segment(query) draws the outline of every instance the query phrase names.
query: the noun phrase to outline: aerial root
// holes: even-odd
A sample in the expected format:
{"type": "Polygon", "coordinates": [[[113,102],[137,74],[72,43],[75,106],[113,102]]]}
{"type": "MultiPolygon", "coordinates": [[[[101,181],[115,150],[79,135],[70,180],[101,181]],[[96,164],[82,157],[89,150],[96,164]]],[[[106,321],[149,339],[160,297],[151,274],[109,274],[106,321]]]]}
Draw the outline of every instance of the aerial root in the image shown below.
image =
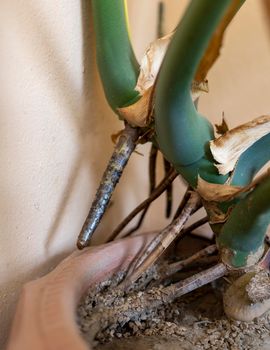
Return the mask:
{"type": "Polygon", "coordinates": [[[88,215],[83,226],[78,238],[77,243],[78,248],[82,249],[88,245],[91,238],[102,218],[108,206],[110,199],[115,188],[130,157],[136,146],[136,143],[140,134],[140,129],[131,127],[129,124],[126,124],[124,129],[120,135],[112,155],[103,176],[88,215]]]}

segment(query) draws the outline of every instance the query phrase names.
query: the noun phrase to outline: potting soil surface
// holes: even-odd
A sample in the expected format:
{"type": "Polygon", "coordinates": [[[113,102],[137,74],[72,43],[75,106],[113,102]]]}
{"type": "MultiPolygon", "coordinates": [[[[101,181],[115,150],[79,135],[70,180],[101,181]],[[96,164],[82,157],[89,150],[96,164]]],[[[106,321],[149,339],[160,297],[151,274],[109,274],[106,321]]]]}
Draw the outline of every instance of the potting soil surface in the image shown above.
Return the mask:
{"type": "MultiPolygon", "coordinates": [[[[228,320],[223,311],[222,292],[228,285],[228,281],[221,279],[219,281],[203,287],[182,297],[170,304],[151,311],[131,321],[125,319],[124,326],[120,314],[115,317],[115,321],[97,333],[93,341],[91,332],[89,332],[92,316],[94,311],[101,300],[106,304],[107,292],[100,298],[102,291],[94,295],[93,291],[84,298],[78,309],[78,322],[85,339],[97,350],[121,350],[136,349],[145,350],[149,349],[158,350],[172,350],[176,349],[191,350],[219,349],[230,350],[270,350],[270,313],[266,314],[250,323],[228,320]]],[[[134,302],[133,297],[126,298],[116,297],[110,306],[111,301],[106,305],[110,308],[124,304],[124,309],[131,308],[134,302]]]]}

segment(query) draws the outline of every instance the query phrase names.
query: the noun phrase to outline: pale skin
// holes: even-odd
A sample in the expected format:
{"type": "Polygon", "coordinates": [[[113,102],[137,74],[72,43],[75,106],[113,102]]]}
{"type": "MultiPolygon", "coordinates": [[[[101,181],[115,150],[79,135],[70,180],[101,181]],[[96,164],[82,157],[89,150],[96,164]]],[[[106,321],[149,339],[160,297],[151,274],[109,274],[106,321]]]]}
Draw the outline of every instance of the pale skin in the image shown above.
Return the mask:
{"type": "Polygon", "coordinates": [[[7,350],[43,350],[54,349],[89,350],[89,345],[85,343],[80,334],[76,322],[75,311],[79,300],[82,295],[89,287],[111,277],[116,271],[128,269],[134,258],[153,238],[153,234],[147,234],[128,239],[116,241],[110,244],[92,248],[87,248],[83,251],[75,252],[62,261],[52,272],[41,278],[28,283],[24,286],[19,299],[8,342],[7,350]]]}

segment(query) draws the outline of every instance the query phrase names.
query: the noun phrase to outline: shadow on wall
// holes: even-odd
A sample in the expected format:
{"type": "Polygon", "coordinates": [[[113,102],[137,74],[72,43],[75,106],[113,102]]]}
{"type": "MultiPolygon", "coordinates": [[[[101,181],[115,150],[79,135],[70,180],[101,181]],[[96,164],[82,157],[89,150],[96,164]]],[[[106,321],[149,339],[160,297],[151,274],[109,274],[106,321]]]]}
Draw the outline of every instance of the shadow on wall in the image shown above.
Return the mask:
{"type": "MultiPolygon", "coordinates": [[[[105,99],[97,70],[95,48],[95,40],[92,16],[91,2],[86,0],[81,0],[81,12],[83,44],[82,48],[83,82],[83,88],[82,86],[84,105],[83,116],[81,120],[76,119],[72,120],[78,124],[74,126],[79,129],[79,136],[80,148],[77,159],[75,160],[65,189],[60,200],[53,224],[51,225],[46,242],[46,249],[48,254],[51,245],[58,231],[62,220],[65,216],[65,210],[76,190],[77,181],[81,171],[87,165],[90,176],[89,179],[89,186],[92,190],[91,193],[87,194],[88,204],[84,213],[78,213],[78,216],[82,219],[78,225],[78,232],[75,232],[74,243],[90,208],[95,192],[113,149],[113,144],[111,140],[111,135],[123,128],[123,123],[118,121],[118,117],[111,111],[105,99]]],[[[116,192],[113,197],[113,201],[118,204],[113,206],[113,210],[108,209],[100,226],[97,231],[94,239],[95,243],[102,242],[107,235],[118,222],[127,208],[127,203],[121,202],[122,194],[129,190],[130,195],[136,197],[136,189],[125,182],[121,181],[121,190],[116,192]]],[[[133,179],[142,177],[143,174],[136,176],[137,171],[134,163],[125,171],[131,174],[131,167],[132,169],[133,179]]]]}
{"type": "MultiPolygon", "coordinates": [[[[10,30],[20,44],[6,44],[13,45],[10,55],[18,54],[18,63],[22,72],[13,85],[12,74],[10,74],[8,92],[13,98],[18,96],[15,114],[11,108],[6,115],[9,124],[0,131],[8,134],[20,119],[24,129],[33,123],[37,123],[31,136],[27,130],[25,137],[23,129],[18,137],[11,140],[6,147],[1,149],[3,163],[11,164],[11,168],[3,171],[2,185],[5,191],[5,202],[0,203],[4,207],[3,234],[8,233],[5,237],[1,235],[1,243],[4,250],[1,254],[0,322],[1,326],[0,349],[5,341],[17,296],[23,283],[46,273],[74,248],[76,239],[88,211],[97,186],[113,147],[110,136],[123,127],[107,106],[96,69],[91,12],[91,1],[81,0],[81,17],[76,21],[72,20],[75,26],[81,26],[82,46],[74,42],[70,43],[72,50],[79,47],[82,51],[81,60],[76,68],[74,57],[66,57],[57,40],[59,36],[54,34],[54,26],[50,27],[46,7],[53,8],[55,2],[48,2],[46,6],[39,2],[30,1],[25,4],[7,0],[5,6],[6,28],[10,30]],[[61,129],[63,123],[66,130],[60,135],[71,136],[71,145],[61,139],[64,144],[59,146],[51,141],[54,133],[61,129]],[[69,164],[63,166],[64,159],[58,159],[73,146],[77,149],[69,156],[69,164]],[[16,184],[10,184],[9,174],[17,171],[15,178],[16,184]],[[48,134],[39,140],[41,132],[42,127],[48,134]],[[45,106],[48,101],[60,108],[45,106]],[[23,97],[19,96],[19,88],[23,89],[22,93],[23,97]],[[35,71],[36,78],[31,75],[31,70],[35,71]],[[5,159],[7,150],[10,160],[5,159]],[[55,125],[51,119],[56,116],[55,125]],[[83,79],[76,79],[81,74],[83,79]],[[37,200],[36,208],[32,207],[37,200]],[[42,165],[39,170],[39,160],[42,165]],[[58,166],[57,161],[63,162],[58,166]],[[19,86],[17,92],[15,84],[19,86]],[[62,170],[66,168],[67,174],[62,170]]],[[[104,231],[111,229],[127,209],[127,202],[120,202],[121,193],[127,189],[136,197],[138,191],[128,182],[116,197],[117,205],[113,209],[113,213],[108,213],[102,226],[104,231]]],[[[65,16],[65,2],[60,5],[56,4],[55,22],[63,20],[65,16]],[[59,7],[63,18],[58,18],[59,7]]],[[[136,179],[137,173],[135,165],[129,171],[136,179]]],[[[15,67],[17,58],[12,57],[10,65],[15,67]]],[[[13,102],[7,99],[7,107],[13,102]]],[[[142,173],[138,178],[144,177],[142,173]]]]}
{"type": "Polygon", "coordinates": [[[270,0],[262,0],[263,16],[264,14],[265,23],[267,27],[268,31],[268,35],[270,35],[270,0]]]}

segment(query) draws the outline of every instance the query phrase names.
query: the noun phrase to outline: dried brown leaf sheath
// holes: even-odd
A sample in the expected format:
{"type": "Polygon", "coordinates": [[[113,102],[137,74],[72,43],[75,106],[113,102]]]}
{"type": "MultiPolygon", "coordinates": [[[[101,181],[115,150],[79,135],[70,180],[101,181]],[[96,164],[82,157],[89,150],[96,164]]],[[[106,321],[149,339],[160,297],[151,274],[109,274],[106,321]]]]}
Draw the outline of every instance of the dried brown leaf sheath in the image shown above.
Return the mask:
{"type": "MultiPolygon", "coordinates": [[[[163,59],[173,34],[172,32],[171,34],[156,40],[150,44],[144,55],[141,63],[140,72],[135,90],[136,90],[140,93],[141,97],[137,102],[129,106],[117,109],[120,116],[134,126],[143,127],[147,126],[151,122],[153,106],[153,96],[155,88],[155,82],[163,59]]],[[[193,81],[191,91],[193,102],[199,97],[201,92],[208,92],[208,85],[206,81],[198,82],[193,81]]]]}
{"type": "Polygon", "coordinates": [[[219,56],[222,45],[224,33],[226,29],[235,15],[241,3],[241,0],[233,0],[224,17],[217,28],[213,36],[203,57],[198,68],[194,79],[198,82],[204,81],[208,73],[208,72],[219,56]]]}
{"type": "Polygon", "coordinates": [[[236,197],[242,193],[247,192],[251,190],[263,181],[270,176],[270,169],[267,169],[264,173],[254,179],[251,183],[246,186],[242,187],[238,186],[233,186],[226,184],[218,184],[210,183],[204,180],[198,175],[198,182],[197,191],[204,200],[210,202],[222,202],[229,201],[236,197]]]}
{"type": "Polygon", "coordinates": [[[244,152],[257,141],[261,138],[266,135],[270,132],[270,116],[262,116],[249,122],[241,125],[227,132],[223,135],[216,139],[210,142],[210,147],[212,154],[214,158],[219,164],[214,165],[218,168],[220,174],[224,175],[232,171],[241,155],[244,152]]]}
{"type": "Polygon", "coordinates": [[[235,186],[231,186],[226,184],[218,184],[210,183],[204,180],[199,176],[198,175],[198,180],[197,191],[204,200],[209,201],[221,202],[226,201],[232,198],[240,192],[241,192],[242,188],[242,187],[235,186]]]}
{"type": "Polygon", "coordinates": [[[129,124],[133,126],[144,127],[148,125],[151,121],[152,109],[152,105],[151,101],[152,101],[153,86],[151,86],[151,87],[147,89],[143,95],[138,101],[131,105],[126,107],[120,108],[118,110],[119,115],[129,123],[129,124]]]}

